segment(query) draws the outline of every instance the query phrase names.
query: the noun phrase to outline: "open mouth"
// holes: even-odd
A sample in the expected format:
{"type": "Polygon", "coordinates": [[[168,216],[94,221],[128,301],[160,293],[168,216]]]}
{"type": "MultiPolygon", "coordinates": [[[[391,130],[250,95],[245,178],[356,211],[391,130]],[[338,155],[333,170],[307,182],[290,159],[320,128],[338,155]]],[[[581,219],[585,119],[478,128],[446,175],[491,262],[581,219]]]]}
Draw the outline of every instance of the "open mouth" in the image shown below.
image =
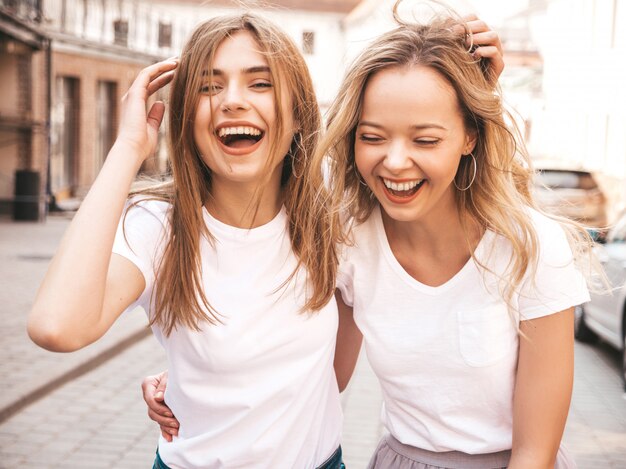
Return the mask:
{"type": "Polygon", "coordinates": [[[402,198],[408,198],[412,196],[417,193],[417,192],[426,180],[424,179],[417,179],[408,181],[398,182],[393,181],[383,178],[381,178],[387,192],[395,197],[402,198]]]}
{"type": "Polygon", "coordinates": [[[264,136],[264,132],[256,127],[246,126],[235,126],[231,127],[222,127],[216,130],[216,134],[220,142],[225,146],[232,149],[244,149],[252,147],[258,143],[264,136]]]}

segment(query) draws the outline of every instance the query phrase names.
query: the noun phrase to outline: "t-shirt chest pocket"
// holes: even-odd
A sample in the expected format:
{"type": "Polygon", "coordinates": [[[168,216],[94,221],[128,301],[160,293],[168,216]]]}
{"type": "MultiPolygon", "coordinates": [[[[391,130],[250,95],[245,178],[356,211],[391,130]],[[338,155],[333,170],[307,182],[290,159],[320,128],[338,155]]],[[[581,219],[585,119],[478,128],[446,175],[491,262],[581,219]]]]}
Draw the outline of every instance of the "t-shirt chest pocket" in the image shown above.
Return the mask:
{"type": "Polygon", "coordinates": [[[478,310],[464,311],[458,311],[459,341],[460,354],[469,366],[480,367],[492,365],[511,353],[516,345],[515,338],[517,331],[505,305],[501,304],[487,306],[478,310]]]}

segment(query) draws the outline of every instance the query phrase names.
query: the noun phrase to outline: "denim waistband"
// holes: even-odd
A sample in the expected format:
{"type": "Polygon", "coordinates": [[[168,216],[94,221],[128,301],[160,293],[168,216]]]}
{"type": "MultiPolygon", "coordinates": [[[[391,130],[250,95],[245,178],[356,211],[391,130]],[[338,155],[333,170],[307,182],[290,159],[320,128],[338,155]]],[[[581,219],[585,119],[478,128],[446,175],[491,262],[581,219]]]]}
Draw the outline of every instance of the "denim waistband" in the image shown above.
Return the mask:
{"type": "Polygon", "coordinates": [[[321,465],[316,469],[345,469],[345,466],[342,460],[342,450],[340,445],[335,452],[321,465]]]}
{"type": "Polygon", "coordinates": [[[153,468],[151,469],[170,469],[161,459],[157,448],[155,460],[153,464],[153,468]]]}

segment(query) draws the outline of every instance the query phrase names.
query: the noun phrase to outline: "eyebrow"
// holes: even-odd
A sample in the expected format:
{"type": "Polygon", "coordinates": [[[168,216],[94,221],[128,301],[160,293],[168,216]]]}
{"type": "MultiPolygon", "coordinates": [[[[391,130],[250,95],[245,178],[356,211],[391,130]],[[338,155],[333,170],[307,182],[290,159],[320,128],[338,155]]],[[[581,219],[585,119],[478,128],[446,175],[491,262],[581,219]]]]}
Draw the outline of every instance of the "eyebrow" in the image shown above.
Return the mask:
{"type": "MultiPolygon", "coordinates": [[[[431,129],[434,128],[443,130],[447,130],[447,128],[441,125],[433,123],[426,123],[422,124],[416,125],[411,126],[412,129],[417,130],[431,129]]],[[[383,125],[368,121],[360,121],[357,126],[368,126],[380,129],[383,128],[383,125]]]]}
{"type": "MultiPolygon", "coordinates": [[[[243,69],[240,71],[244,74],[271,73],[269,66],[262,65],[258,66],[255,66],[243,69]]],[[[226,73],[220,69],[212,69],[212,76],[222,76],[226,73]]],[[[209,71],[204,70],[203,69],[202,76],[207,76],[209,71]]]]}

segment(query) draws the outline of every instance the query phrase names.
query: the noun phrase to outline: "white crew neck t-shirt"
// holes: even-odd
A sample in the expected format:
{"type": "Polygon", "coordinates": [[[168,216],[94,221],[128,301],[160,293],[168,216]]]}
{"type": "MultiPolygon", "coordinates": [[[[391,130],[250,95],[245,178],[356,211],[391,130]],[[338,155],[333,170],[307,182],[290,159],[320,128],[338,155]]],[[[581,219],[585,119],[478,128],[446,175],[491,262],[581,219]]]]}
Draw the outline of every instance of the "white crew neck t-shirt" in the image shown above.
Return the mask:
{"type": "MultiPolygon", "coordinates": [[[[402,443],[434,452],[459,451],[471,454],[491,453],[510,449],[512,445],[512,403],[518,352],[518,339],[516,325],[504,302],[498,294],[497,278],[492,274],[485,273],[471,260],[451,279],[436,288],[422,284],[409,275],[394,257],[385,233],[378,206],[366,222],[354,228],[354,246],[345,248],[338,281],[344,301],[354,307],[354,318],[363,335],[368,359],[380,382],[383,395],[382,420],[389,432],[402,443]]],[[[528,277],[512,300],[519,315],[515,320],[532,319],[558,312],[589,300],[584,278],[574,266],[571,252],[563,231],[557,223],[532,210],[531,215],[540,239],[540,258],[534,284],[528,277]]],[[[511,249],[510,244],[502,237],[487,230],[475,251],[475,256],[496,274],[505,272],[511,249]]]]}
{"type": "MultiPolygon", "coordinates": [[[[304,300],[306,274],[302,271],[284,288],[280,288],[298,263],[292,250],[287,227],[288,220],[284,209],[266,225],[251,229],[241,229],[221,223],[203,209],[204,219],[215,240],[212,246],[205,238],[201,242],[201,265],[205,294],[211,305],[222,314],[223,324],[213,325],[205,324],[199,333],[180,326],[167,338],[158,326],[152,326],[153,332],[167,353],[169,375],[165,399],[180,423],[179,435],[170,443],[160,437],[159,452],[163,461],[173,469],[210,468],[314,468],[324,462],[339,447],[342,418],[339,396],[333,365],[338,318],[334,298],[318,313],[299,313],[304,300]]],[[[127,213],[124,237],[120,223],[113,251],[127,258],[141,270],[146,280],[146,287],[140,298],[129,310],[139,305],[150,315],[150,300],[154,282],[154,271],[166,238],[169,204],[157,201],[143,201],[127,213]]]]}

